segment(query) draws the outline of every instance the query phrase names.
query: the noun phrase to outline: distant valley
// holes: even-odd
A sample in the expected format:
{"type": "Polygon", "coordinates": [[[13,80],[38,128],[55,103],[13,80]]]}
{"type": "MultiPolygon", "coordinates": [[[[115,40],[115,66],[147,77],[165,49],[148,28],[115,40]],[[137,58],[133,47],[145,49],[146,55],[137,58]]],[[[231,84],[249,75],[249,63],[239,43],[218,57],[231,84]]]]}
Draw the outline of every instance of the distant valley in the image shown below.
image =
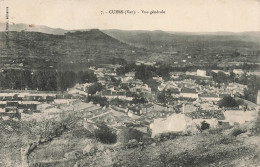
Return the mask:
{"type": "Polygon", "coordinates": [[[227,64],[237,62],[258,63],[260,51],[260,32],[245,32],[241,33],[225,32],[212,32],[201,33],[183,32],[149,31],[102,30],[67,30],[56,28],[52,28],[45,26],[18,24],[10,24],[9,37],[6,39],[5,27],[5,23],[0,23],[0,50],[1,61],[3,69],[3,64],[7,64],[8,68],[16,68],[20,66],[28,66],[28,68],[38,68],[55,67],[63,65],[77,66],[80,64],[85,64],[93,60],[98,63],[106,63],[106,61],[110,61],[114,58],[121,58],[131,62],[138,60],[163,63],[176,66],[193,65],[227,64]],[[8,40],[9,46],[6,45],[8,40]]]}

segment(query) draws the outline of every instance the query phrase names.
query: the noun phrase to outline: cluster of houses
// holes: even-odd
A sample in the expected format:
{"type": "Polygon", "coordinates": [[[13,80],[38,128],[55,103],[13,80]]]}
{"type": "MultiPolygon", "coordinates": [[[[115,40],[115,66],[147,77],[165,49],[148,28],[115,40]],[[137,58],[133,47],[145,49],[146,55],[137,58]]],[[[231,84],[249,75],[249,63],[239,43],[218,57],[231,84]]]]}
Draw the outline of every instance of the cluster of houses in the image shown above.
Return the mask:
{"type": "Polygon", "coordinates": [[[135,72],[129,72],[127,73],[123,76],[117,76],[116,73],[116,68],[120,67],[120,65],[106,65],[105,68],[96,68],[96,69],[92,67],[91,69],[94,70],[94,74],[98,77],[98,82],[102,84],[104,88],[100,93],[100,96],[105,97],[109,100],[118,98],[119,99],[131,101],[133,98],[133,93],[146,95],[147,97],[151,96],[151,88],[146,84],[145,84],[140,80],[135,78],[135,72]],[[121,85],[115,85],[114,81],[112,81],[112,79],[120,81],[121,85]],[[124,88],[121,87],[124,86],[124,88]]]}
{"type": "MultiPolygon", "coordinates": [[[[146,84],[135,78],[135,72],[131,72],[127,73],[123,76],[117,76],[116,70],[120,65],[107,64],[97,68],[89,67],[97,77],[99,83],[103,85],[103,89],[95,94],[107,98],[109,102],[116,98],[128,102],[124,105],[111,105],[108,107],[102,107],[97,104],[89,103],[80,100],[82,96],[88,96],[87,90],[91,83],[81,84],[77,84],[74,88],[68,89],[67,93],[53,92],[31,91],[0,91],[0,116],[5,117],[8,113],[23,119],[29,120],[33,117],[27,115],[33,112],[36,119],[52,118],[63,112],[70,111],[81,114],[81,118],[78,124],[86,128],[93,128],[97,123],[104,122],[108,125],[116,129],[131,124],[132,127],[147,134],[150,128],[153,137],[162,133],[173,132],[180,132],[197,133],[202,123],[207,123],[212,128],[216,127],[222,123],[228,123],[232,125],[255,119],[259,111],[259,105],[254,104],[245,101],[247,108],[242,107],[229,109],[222,109],[218,107],[218,101],[228,95],[235,97],[243,95],[243,91],[248,87],[237,83],[232,83],[218,87],[210,86],[209,84],[203,85],[198,84],[195,79],[180,79],[180,75],[185,75],[196,76],[206,82],[210,82],[212,78],[207,76],[206,70],[198,70],[194,72],[170,72],[170,81],[166,81],[160,76],[154,76],[153,78],[159,85],[156,93],[146,84]],[[172,101],[168,101],[163,104],[156,101],[156,94],[159,92],[164,92],[171,95],[172,101]],[[134,99],[133,94],[143,96],[147,101],[144,103],[134,104],[130,102],[134,99]],[[139,126],[132,126],[137,124],[139,126]]],[[[244,75],[240,70],[234,70],[235,75],[244,75]]],[[[260,103],[260,94],[258,91],[258,96],[257,103],[260,103]]],[[[156,65],[152,61],[146,65],[156,65]]],[[[137,65],[145,63],[143,62],[137,62],[137,65]]],[[[213,70],[213,72],[219,72],[219,70],[213,70]]]]}
{"type": "Polygon", "coordinates": [[[58,100],[70,99],[72,98],[70,95],[66,94],[62,94],[61,92],[47,91],[27,90],[3,90],[1,91],[0,92],[0,116],[5,118],[10,117],[16,117],[20,119],[21,117],[21,113],[23,113],[30,114],[35,112],[39,112],[39,105],[45,103],[53,103],[58,100]]]}
{"type": "MultiPolygon", "coordinates": [[[[158,87],[158,92],[164,91],[170,94],[176,102],[171,104],[168,101],[167,104],[157,104],[156,100],[148,100],[148,103],[123,106],[111,106],[111,109],[118,112],[125,113],[125,115],[135,120],[138,119],[144,121],[150,122],[153,128],[163,126],[159,123],[167,124],[168,116],[171,123],[176,119],[181,119],[188,124],[186,120],[192,120],[193,123],[198,124],[204,121],[210,123],[211,127],[216,127],[219,121],[223,122],[225,120],[233,125],[235,121],[230,119],[230,113],[238,111],[237,113],[244,112],[254,113],[258,110],[256,106],[247,108],[247,112],[241,107],[237,109],[227,109],[224,113],[224,110],[218,107],[218,102],[225,96],[230,95],[234,97],[242,95],[247,86],[236,83],[231,83],[227,85],[224,84],[219,87],[210,86],[209,84],[204,85],[199,85],[194,79],[179,79],[181,75],[186,75],[199,77],[201,79],[206,82],[211,82],[212,78],[208,76],[205,70],[198,69],[196,72],[171,72],[170,74],[172,81],[164,81],[162,77],[158,76],[154,76],[153,79],[160,84],[158,87]],[[188,102],[191,98],[193,102],[188,102]]],[[[133,98],[129,92],[135,93],[139,93],[143,95],[152,96],[152,92],[150,87],[139,80],[135,78],[135,72],[126,73],[125,76],[116,76],[115,67],[109,69],[105,68],[99,68],[95,70],[95,74],[97,74],[99,81],[107,88],[99,93],[104,97],[110,100],[116,98],[128,101],[131,101],[133,98]],[[121,81],[128,89],[128,92],[124,89],[119,89],[111,84],[111,80],[108,76],[112,76],[121,81]]],[[[244,71],[239,69],[234,69],[233,71],[236,76],[240,76],[244,74],[244,71]]],[[[222,72],[229,76],[230,72],[218,70],[211,70],[215,73],[222,72]]],[[[155,134],[164,131],[163,128],[158,128],[158,130],[155,134]]],[[[175,127],[175,125],[168,125],[165,127],[175,127]]],[[[137,62],[137,65],[143,64],[143,62],[137,62]]],[[[240,118],[244,114],[238,114],[240,118]]],[[[155,65],[152,62],[151,65],[155,65]]],[[[179,129],[183,129],[184,126],[179,129]]]]}

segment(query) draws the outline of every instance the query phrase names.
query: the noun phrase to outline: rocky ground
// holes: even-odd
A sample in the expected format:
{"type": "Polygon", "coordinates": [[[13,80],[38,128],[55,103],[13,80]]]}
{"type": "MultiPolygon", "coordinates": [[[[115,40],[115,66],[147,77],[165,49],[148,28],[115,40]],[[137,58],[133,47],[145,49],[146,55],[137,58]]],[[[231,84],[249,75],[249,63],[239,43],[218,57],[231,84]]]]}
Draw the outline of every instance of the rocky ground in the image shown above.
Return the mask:
{"type": "MultiPolygon", "coordinates": [[[[166,137],[155,140],[151,139],[145,141],[141,144],[137,142],[133,142],[127,149],[125,144],[120,143],[110,144],[103,144],[95,140],[89,131],[82,129],[69,129],[49,142],[39,144],[28,157],[29,166],[34,167],[38,166],[43,167],[73,167],[92,166],[96,167],[105,166],[128,166],[132,167],[141,166],[226,166],[250,166],[254,167],[260,165],[260,118],[255,122],[249,122],[243,125],[237,125],[233,127],[224,127],[216,129],[206,130],[201,133],[195,135],[185,136],[166,137]]],[[[17,131],[14,133],[9,133],[1,134],[1,147],[0,166],[19,166],[21,163],[21,147],[25,146],[37,140],[37,135],[33,136],[25,135],[31,131],[29,126],[27,132],[17,131]]],[[[19,126],[24,129],[24,125],[19,126]]],[[[11,123],[7,129],[10,129],[11,123]]]]}
{"type": "MultiPolygon", "coordinates": [[[[190,136],[181,136],[171,139],[166,139],[148,144],[144,143],[144,148],[137,144],[136,147],[125,149],[121,144],[111,145],[104,145],[100,148],[96,148],[91,154],[84,154],[84,150],[77,145],[78,153],[72,152],[69,154],[64,153],[65,157],[60,161],[54,163],[42,163],[46,166],[52,165],[57,166],[64,166],[64,164],[69,164],[72,166],[92,166],[96,167],[105,166],[128,166],[132,167],[141,166],[205,166],[260,166],[260,144],[259,127],[258,122],[251,122],[244,125],[221,129],[221,128],[213,130],[208,130],[196,135],[190,136]]],[[[92,143],[92,147],[97,147],[101,143],[93,143],[90,139],[87,142],[92,143]]],[[[84,145],[87,145],[84,139],[84,145]]]]}

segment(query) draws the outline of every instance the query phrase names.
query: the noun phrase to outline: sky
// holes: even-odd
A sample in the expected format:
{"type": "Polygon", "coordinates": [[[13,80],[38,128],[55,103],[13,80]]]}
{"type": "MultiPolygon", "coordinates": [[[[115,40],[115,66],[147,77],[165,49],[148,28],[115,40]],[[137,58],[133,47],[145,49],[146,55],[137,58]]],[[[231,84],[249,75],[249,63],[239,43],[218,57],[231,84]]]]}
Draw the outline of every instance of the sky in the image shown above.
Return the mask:
{"type": "Polygon", "coordinates": [[[45,25],[53,28],[74,29],[89,29],[93,28],[104,29],[141,30],[159,30],[170,31],[203,32],[229,31],[233,32],[252,31],[260,31],[260,0],[0,0],[0,22],[6,22],[5,15],[6,7],[9,6],[9,23],[21,23],[37,25],[45,25]],[[113,10],[124,10],[135,11],[135,14],[108,14],[113,10]],[[149,11],[154,10],[165,11],[165,14],[143,14],[142,10],[149,11]],[[104,13],[100,14],[102,10],[104,13]]]}

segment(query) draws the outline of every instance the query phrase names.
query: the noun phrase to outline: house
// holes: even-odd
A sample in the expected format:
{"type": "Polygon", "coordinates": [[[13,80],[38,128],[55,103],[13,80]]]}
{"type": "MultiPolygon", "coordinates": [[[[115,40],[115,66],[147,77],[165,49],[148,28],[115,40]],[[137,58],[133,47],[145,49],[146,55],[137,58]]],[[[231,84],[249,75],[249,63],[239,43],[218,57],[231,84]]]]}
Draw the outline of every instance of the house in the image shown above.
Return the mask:
{"type": "Polygon", "coordinates": [[[247,73],[249,74],[247,75],[255,75],[259,77],[260,75],[260,71],[251,71],[247,73]]]}
{"type": "Polygon", "coordinates": [[[205,77],[206,76],[206,72],[207,71],[203,70],[198,69],[197,72],[197,76],[200,76],[205,77]]]}
{"type": "Polygon", "coordinates": [[[109,99],[114,99],[116,98],[126,100],[131,100],[134,98],[130,96],[132,95],[128,93],[125,92],[127,91],[120,90],[122,91],[110,90],[106,89],[108,90],[102,90],[101,92],[101,96],[105,97],[109,99]]]}
{"type": "Polygon", "coordinates": [[[133,129],[137,130],[143,133],[148,133],[148,127],[144,126],[139,126],[141,127],[134,127],[133,129]]]}
{"type": "Polygon", "coordinates": [[[7,101],[18,100],[28,100],[30,101],[35,100],[46,99],[47,96],[57,97],[56,96],[58,92],[49,91],[45,91],[29,90],[3,90],[1,91],[0,92],[0,97],[7,101]]]}
{"type": "Polygon", "coordinates": [[[207,93],[205,94],[199,94],[198,96],[200,100],[205,101],[218,101],[222,99],[223,98],[219,97],[219,95],[211,93],[207,93]]]}
{"type": "Polygon", "coordinates": [[[155,81],[160,83],[163,82],[163,78],[158,76],[154,76],[156,77],[152,77],[155,81]]]}
{"type": "Polygon", "coordinates": [[[169,73],[171,77],[172,78],[176,79],[179,78],[180,75],[184,75],[186,73],[182,72],[171,72],[169,73]]]}
{"type": "Polygon", "coordinates": [[[147,113],[154,111],[158,112],[163,111],[167,111],[167,107],[161,105],[150,103],[146,104],[140,106],[141,110],[141,112],[142,114],[147,113]]]}
{"type": "Polygon", "coordinates": [[[196,90],[196,89],[183,88],[182,90],[181,88],[180,96],[184,98],[188,98],[197,99],[198,98],[198,94],[196,90]]]}
{"type": "Polygon", "coordinates": [[[128,76],[124,77],[121,78],[122,83],[126,83],[134,79],[132,78],[134,77],[128,76]]]}
{"type": "Polygon", "coordinates": [[[215,73],[222,72],[226,74],[226,75],[230,75],[230,72],[228,72],[221,70],[213,70],[211,71],[215,73]]]}
{"type": "Polygon", "coordinates": [[[124,76],[129,77],[135,77],[135,72],[129,72],[124,74],[126,75],[124,76]]]}
{"type": "Polygon", "coordinates": [[[142,109],[142,113],[147,113],[153,110],[154,110],[154,105],[151,103],[147,103],[149,104],[145,104],[143,105],[141,111],[142,109]]]}
{"type": "Polygon", "coordinates": [[[145,114],[146,119],[151,121],[157,118],[166,118],[172,113],[169,113],[169,112],[165,110],[161,110],[157,111],[158,110],[153,110],[145,114]]]}
{"type": "Polygon", "coordinates": [[[198,106],[197,108],[194,104],[190,103],[185,104],[183,103],[181,110],[183,113],[183,114],[186,113],[190,112],[194,112],[198,110],[198,106]]]}
{"type": "Polygon", "coordinates": [[[176,132],[185,132],[189,131],[189,128],[192,127],[193,121],[192,123],[192,119],[186,116],[184,115],[186,114],[174,114],[166,118],[162,118],[154,119],[153,123],[150,124],[150,128],[152,131],[152,135],[153,139],[154,137],[163,133],[176,132]]]}
{"type": "Polygon", "coordinates": [[[178,86],[175,82],[171,81],[166,81],[165,83],[164,81],[165,89],[178,88],[178,86]]]}
{"type": "Polygon", "coordinates": [[[136,86],[130,88],[129,90],[132,92],[136,92],[134,93],[141,92],[142,93],[151,92],[151,88],[146,84],[142,85],[143,84],[140,85],[139,83],[138,85],[134,85],[136,86]]]}
{"type": "Polygon", "coordinates": [[[139,66],[143,64],[143,65],[152,66],[156,64],[156,62],[150,62],[140,61],[136,61],[135,64],[139,66]]]}
{"type": "Polygon", "coordinates": [[[97,71],[95,71],[94,74],[99,78],[100,77],[104,77],[105,76],[103,72],[97,71]]]}
{"type": "Polygon", "coordinates": [[[244,73],[245,72],[241,69],[235,69],[234,68],[233,73],[237,75],[238,77],[243,75],[244,73]]]}
{"type": "Polygon", "coordinates": [[[140,118],[139,114],[138,116],[137,113],[133,112],[135,111],[129,110],[127,114],[129,116],[127,117],[131,117],[130,118],[135,120],[140,118]]]}
{"type": "Polygon", "coordinates": [[[158,86],[158,90],[161,91],[163,91],[165,89],[166,85],[162,83],[162,84],[158,86]]]}
{"type": "Polygon", "coordinates": [[[106,70],[106,68],[97,68],[97,70],[95,71],[101,72],[105,72],[106,70]]]}
{"type": "Polygon", "coordinates": [[[76,101],[76,99],[54,99],[54,104],[60,105],[61,104],[65,104],[69,105],[72,104],[73,101],[76,101]]]}
{"type": "Polygon", "coordinates": [[[180,89],[176,88],[172,88],[170,89],[167,90],[172,94],[170,95],[174,98],[179,98],[180,94],[180,89]]]}
{"type": "Polygon", "coordinates": [[[197,72],[192,72],[186,71],[186,75],[190,75],[195,76],[197,75],[197,72]]]}
{"type": "Polygon", "coordinates": [[[33,104],[32,102],[32,104],[28,103],[20,103],[22,104],[18,104],[20,105],[18,106],[20,111],[20,109],[25,110],[36,111],[37,109],[37,104],[33,104]]]}
{"type": "Polygon", "coordinates": [[[153,66],[157,63],[155,62],[145,62],[144,65],[149,66],[153,66]]]}
{"type": "Polygon", "coordinates": [[[5,112],[17,113],[18,111],[18,107],[19,103],[17,102],[7,102],[5,108],[5,112]]]}
{"type": "Polygon", "coordinates": [[[225,120],[222,122],[227,122],[231,125],[234,125],[235,123],[242,124],[246,122],[256,120],[258,115],[258,111],[254,110],[250,111],[238,110],[226,110],[228,111],[224,111],[225,120]]]}

